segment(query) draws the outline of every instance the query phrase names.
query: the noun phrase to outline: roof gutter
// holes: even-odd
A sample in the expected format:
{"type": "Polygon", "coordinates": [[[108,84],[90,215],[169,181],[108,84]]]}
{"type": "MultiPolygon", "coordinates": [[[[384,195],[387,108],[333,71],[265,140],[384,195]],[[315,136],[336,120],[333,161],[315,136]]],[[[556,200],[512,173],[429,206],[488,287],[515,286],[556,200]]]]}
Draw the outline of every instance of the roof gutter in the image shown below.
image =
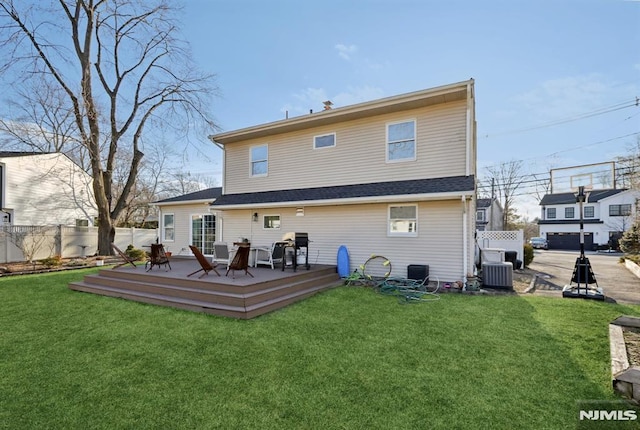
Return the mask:
{"type": "Polygon", "coordinates": [[[472,198],[474,191],[470,190],[468,191],[449,193],[436,193],[410,194],[387,196],[365,197],[338,199],[314,200],[308,200],[262,203],[258,202],[254,203],[223,205],[212,205],[212,209],[227,210],[255,208],[256,207],[265,208],[288,207],[313,206],[325,206],[348,205],[382,203],[388,203],[414,201],[423,201],[452,200],[462,198],[472,198]]]}

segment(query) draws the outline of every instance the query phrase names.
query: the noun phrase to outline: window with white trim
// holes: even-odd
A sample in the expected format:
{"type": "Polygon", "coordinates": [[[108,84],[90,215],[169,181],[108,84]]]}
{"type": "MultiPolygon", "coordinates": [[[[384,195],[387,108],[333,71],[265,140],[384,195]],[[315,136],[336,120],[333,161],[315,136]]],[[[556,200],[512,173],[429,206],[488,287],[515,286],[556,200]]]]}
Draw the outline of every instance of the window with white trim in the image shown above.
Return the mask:
{"type": "Polygon", "coordinates": [[[263,228],[266,229],[280,229],[280,215],[264,215],[263,218],[263,228]]]}
{"type": "Polygon", "coordinates": [[[387,147],[386,152],[387,158],[387,162],[391,162],[412,161],[416,159],[416,143],[415,139],[416,133],[416,120],[405,121],[387,124],[387,147]]]}
{"type": "Polygon", "coordinates": [[[388,234],[391,236],[409,236],[413,237],[417,236],[417,205],[390,205],[388,211],[388,234]]]}
{"type": "Polygon", "coordinates": [[[322,135],[314,136],[314,149],[326,148],[331,147],[336,147],[336,135],[337,134],[333,133],[322,135]]]}
{"type": "Polygon", "coordinates": [[[163,231],[163,241],[175,241],[175,231],[174,218],[174,214],[170,213],[168,214],[163,214],[162,233],[163,231]]]}
{"type": "Polygon", "coordinates": [[[251,176],[256,177],[262,176],[266,176],[268,172],[268,145],[264,144],[266,145],[255,146],[251,148],[251,176]]]}
{"type": "Polygon", "coordinates": [[[574,218],[575,214],[575,208],[573,207],[566,207],[565,210],[565,219],[570,219],[574,218]]]}
{"type": "Polygon", "coordinates": [[[479,222],[484,222],[485,220],[485,210],[483,209],[479,209],[481,210],[477,210],[476,215],[476,221],[479,222]]]}

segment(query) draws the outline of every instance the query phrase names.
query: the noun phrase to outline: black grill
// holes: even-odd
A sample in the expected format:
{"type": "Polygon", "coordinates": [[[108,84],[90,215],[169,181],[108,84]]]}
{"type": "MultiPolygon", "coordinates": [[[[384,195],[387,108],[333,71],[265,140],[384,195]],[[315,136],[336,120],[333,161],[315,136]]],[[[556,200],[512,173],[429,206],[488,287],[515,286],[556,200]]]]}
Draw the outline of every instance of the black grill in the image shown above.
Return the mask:
{"type": "Polygon", "coordinates": [[[308,271],[310,269],[309,258],[309,242],[308,233],[294,232],[296,233],[288,233],[283,236],[283,241],[288,243],[285,247],[285,258],[283,258],[283,262],[282,271],[285,267],[286,256],[286,252],[287,248],[293,248],[293,262],[292,266],[295,272],[297,268],[297,262],[298,250],[305,247],[305,266],[308,271]]]}

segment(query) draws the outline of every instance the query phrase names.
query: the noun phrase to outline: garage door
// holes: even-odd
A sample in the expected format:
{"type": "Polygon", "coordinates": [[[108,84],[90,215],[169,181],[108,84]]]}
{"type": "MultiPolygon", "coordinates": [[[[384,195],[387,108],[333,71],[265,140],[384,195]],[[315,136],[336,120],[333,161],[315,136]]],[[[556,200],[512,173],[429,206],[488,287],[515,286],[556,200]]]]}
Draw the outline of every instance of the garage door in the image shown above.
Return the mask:
{"type": "MultiPolygon", "coordinates": [[[[547,233],[548,247],[550,249],[573,250],[580,250],[580,233],[547,233]]],[[[585,233],[584,238],[585,250],[593,250],[593,233],[585,233]]]]}

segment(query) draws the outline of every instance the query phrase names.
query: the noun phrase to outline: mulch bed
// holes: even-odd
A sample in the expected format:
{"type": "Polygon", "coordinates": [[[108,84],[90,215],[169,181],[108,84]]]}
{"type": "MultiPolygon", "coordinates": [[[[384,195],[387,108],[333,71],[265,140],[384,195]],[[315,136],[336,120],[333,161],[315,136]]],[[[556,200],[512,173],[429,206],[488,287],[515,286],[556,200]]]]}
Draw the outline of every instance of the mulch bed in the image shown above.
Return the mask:
{"type": "MultiPolygon", "coordinates": [[[[99,259],[95,257],[87,257],[85,258],[78,258],[62,259],[60,265],[45,265],[38,261],[33,263],[25,262],[0,263],[0,277],[7,276],[30,274],[70,270],[97,266],[96,261],[99,259]]],[[[113,264],[122,261],[116,257],[108,257],[104,259],[104,265],[113,264]]]]}

